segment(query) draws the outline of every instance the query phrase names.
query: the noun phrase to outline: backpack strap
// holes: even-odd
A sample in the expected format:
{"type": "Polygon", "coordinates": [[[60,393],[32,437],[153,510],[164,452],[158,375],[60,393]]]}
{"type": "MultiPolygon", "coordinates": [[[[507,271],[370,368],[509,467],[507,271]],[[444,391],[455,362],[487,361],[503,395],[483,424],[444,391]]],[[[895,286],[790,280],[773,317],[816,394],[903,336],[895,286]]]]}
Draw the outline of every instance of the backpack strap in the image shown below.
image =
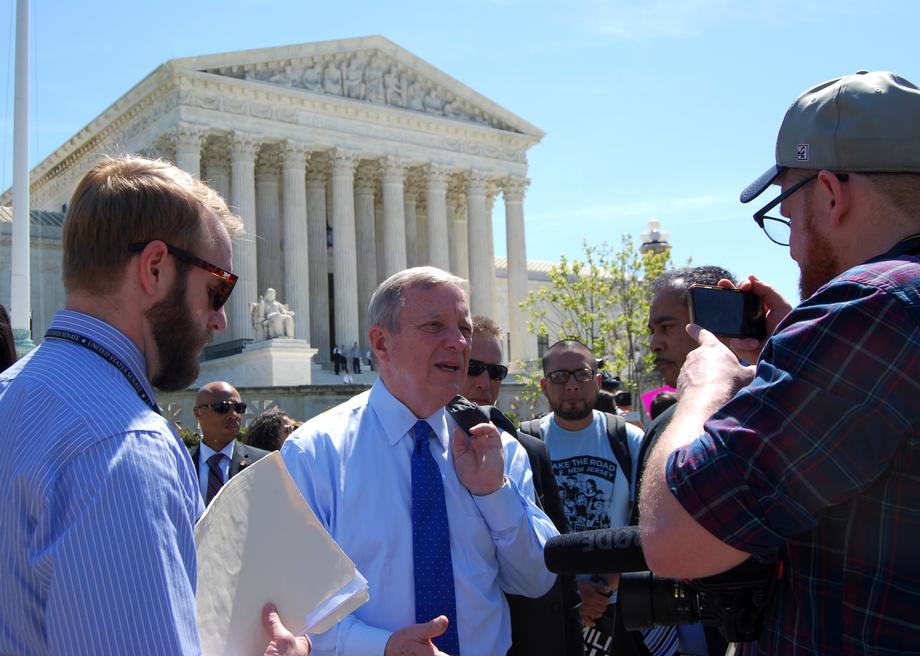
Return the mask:
{"type": "Polygon", "coordinates": [[[527,434],[538,439],[543,440],[544,438],[541,425],[541,421],[538,417],[537,419],[532,419],[522,422],[518,430],[523,433],[527,434]]]}
{"type": "Polygon", "coordinates": [[[613,453],[631,489],[632,489],[632,468],[631,457],[627,441],[626,424],[625,420],[621,417],[613,414],[604,412],[608,439],[613,453]]]}

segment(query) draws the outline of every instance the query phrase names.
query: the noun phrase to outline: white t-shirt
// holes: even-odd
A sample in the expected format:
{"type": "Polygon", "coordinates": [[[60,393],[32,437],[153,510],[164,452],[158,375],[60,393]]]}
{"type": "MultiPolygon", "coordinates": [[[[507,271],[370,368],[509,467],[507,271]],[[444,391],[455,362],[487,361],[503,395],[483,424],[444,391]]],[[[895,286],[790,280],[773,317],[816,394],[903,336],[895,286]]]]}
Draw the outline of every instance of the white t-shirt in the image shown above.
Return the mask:
{"type": "MultiPolygon", "coordinates": [[[[567,431],[558,426],[552,413],[541,419],[541,426],[571,532],[620,527],[628,524],[634,489],[620,470],[620,466],[610,446],[604,414],[593,410],[593,422],[581,431],[567,431]]],[[[632,463],[631,481],[635,481],[639,452],[644,431],[630,424],[626,424],[627,441],[632,463]]]]}

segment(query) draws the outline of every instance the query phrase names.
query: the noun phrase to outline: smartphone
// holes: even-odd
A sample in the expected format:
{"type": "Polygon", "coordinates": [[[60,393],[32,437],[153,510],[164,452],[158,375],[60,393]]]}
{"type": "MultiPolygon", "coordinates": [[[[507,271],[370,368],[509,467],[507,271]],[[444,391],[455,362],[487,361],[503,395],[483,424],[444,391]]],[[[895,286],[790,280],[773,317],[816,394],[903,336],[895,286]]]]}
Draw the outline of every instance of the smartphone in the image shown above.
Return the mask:
{"type": "Polygon", "coordinates": [[[766,335],[765,311],[761,299],[752,292],[743,291],[712,286],[695,284],[689,287],[689,309],[691,321],[719,336],[726,337],[765,339],[766,335]]]}

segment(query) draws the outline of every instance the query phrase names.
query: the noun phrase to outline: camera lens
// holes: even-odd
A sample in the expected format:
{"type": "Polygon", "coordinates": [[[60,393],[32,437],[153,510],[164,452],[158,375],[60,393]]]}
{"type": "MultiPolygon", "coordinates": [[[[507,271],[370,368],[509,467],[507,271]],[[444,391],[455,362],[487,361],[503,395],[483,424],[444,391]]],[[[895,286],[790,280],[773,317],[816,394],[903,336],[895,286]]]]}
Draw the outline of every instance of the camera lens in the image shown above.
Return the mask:
{"type": "Polygon", "coordinates": [[[619,605],[625,627],[630,630],[648,629],[660,625],[690,624],[700,621],[699,596],[695,590],[679,580],[656,577],[650,572],[622,573],[619,588],[619,605]]]}

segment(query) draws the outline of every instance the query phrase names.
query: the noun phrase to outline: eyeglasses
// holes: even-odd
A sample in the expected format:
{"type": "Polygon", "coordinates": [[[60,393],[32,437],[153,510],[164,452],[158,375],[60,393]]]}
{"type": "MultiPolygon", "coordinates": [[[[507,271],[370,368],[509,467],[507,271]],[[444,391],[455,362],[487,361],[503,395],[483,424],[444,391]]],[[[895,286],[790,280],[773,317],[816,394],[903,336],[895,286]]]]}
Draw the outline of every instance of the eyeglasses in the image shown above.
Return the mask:
{"type": "MultiPolygon", "coordinates": [[[[755,213],[753,217],[755,221],[771,241],[782,246],[788,246],[790,242],[791,224],[788,219],[765,215],[805,185],[817,179],[818,173],[807,177],[790,187],[755,213]]],[[[839,181],[848,181],[848,173],[835,173],[839,181]]]]}
{"type": "MultiPolygon", "coordinates": [[[[220,280],[221,284],[209,292],[213,310],[218,311],[226,302],[231,294],[239,277],[196,256],[189,252],[169,244],[165,244],[169,253],[182,262],[196,266],[212,274],[220,280]]],[[[139,243],[133,243],[128,246],[129,252],[141,252],[151,241],[139,243]]]]}
{"type": "Polygon", "coordinates": [[[566,384],[573,375],[577,383],[584,383],[592,380],[595,375],[595,370],[586,367],[585,368],[574,370],[559,369],[548,373],[545,377],[555,384],[566,384]]]}
{"type": "Polygon", "coordinates": [[[217,402],[201,404],[194,407],[199,408],[210,408],[215,412],[219,414],[227,414],[231,409],[239,415],[243,415],[247,408],[247,404],[242,402],[222,401],[217,402]]]}
{"type": "Polygon", "coordinates": [[[489,379],[499,381],[503,380],[508,374],[508,367],[498,364],[488,364],[476,359],[470,359],[468,366],[468,376],[475,377],[481,375],[484,371],[488,371],[489,379]]]}

